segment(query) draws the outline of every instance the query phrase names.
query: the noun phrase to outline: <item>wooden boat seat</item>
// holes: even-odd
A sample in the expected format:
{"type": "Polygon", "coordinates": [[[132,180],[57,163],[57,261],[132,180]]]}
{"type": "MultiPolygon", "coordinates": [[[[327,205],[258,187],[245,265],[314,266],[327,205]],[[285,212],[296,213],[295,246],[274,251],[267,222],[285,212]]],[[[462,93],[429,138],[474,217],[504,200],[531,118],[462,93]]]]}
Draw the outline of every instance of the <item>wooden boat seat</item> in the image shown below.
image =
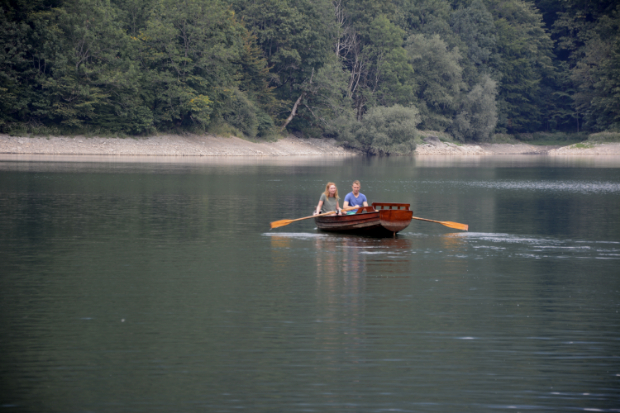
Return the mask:
{"type": "Polygon", "coordinates": [[[376,212],[373,206],[366,206],[358,208],[356,214],[367,213],[372,212],[376,212]]]}
{"type": "Polygon", "coordinates": [[[398,203],[386,203],[376,202],[372,204],[372,207],[377,210],[382,210],[386,209],[393,210],[401,210],[401,208],[406,211],[410,211],[410,204],[398,203]]]}

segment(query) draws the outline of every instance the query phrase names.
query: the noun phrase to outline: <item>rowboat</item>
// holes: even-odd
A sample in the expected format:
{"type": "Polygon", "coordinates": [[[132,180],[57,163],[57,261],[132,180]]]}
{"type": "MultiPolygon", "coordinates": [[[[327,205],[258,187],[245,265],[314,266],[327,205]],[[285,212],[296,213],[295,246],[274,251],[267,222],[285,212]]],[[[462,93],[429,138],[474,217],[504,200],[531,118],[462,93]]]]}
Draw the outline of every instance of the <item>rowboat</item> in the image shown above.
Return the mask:
{"type": "Polygon", "coordinates": [[[349,215],[327,215],[314,218],[317,226],[321,231],[354,233],[372,236],[394,236],[408,226],[412,220],[413,212],[409,209],[411,204],[393,203],[383,203],[375,202],[372,206],[360,207],[355,214],[349,215]]]}

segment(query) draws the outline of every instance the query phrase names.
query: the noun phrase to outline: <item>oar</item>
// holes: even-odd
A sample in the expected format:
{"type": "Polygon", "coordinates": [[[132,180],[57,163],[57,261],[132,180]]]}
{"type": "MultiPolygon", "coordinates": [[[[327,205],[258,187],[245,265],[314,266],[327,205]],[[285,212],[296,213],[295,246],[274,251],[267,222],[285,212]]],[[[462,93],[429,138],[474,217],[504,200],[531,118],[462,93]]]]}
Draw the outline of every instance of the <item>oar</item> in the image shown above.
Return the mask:
{"type": "Polygon", "coordinates": [[[465,231],[468,231],[468,225],[455,222],[445,221],[439,221],[421,218],[416,217],[412,217],[412,219],[420,220],[425,221],[437,223],[441,224],[447,227],[448,227],[465,231]]]}
{"type": "MultiPolygon", "coordinates": [[[[288,225],[293,222],[294,222],[311,218],[328,215],[335,214],[336,212],[337,211],[332,211],[326,213],[315,215],[305,217],[291,220],[283,220],[275,221],[270,223],[271,229],[272,229],[288,225]]],[[[349,207],[341,209],[341,211],[347,211],[358,208],[358,206],[351,206],[353,207],[349,207]]]]}

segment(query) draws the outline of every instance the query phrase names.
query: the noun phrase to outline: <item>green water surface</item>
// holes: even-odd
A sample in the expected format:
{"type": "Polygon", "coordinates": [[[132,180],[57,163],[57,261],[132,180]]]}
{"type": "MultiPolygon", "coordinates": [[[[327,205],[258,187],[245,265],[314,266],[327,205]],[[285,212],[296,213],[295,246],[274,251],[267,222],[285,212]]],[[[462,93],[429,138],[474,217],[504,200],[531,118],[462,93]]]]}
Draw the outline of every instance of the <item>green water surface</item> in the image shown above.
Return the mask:
{"type": "Polygon", "coordinates": [[[460,160],[406,158],[194,160],[78,162],[0,160],[0,412],[375,412],[620,411],[620,163],[521,157],[460,160]],[[319,233],[311,219],[270,231],[268,222],[310,215],[327,180],[337,182],[342,199],[356,178],[370,202],[410,202],[417,217],[468,223],[471,231],[464,233],[435,224],[415,221],[394,240],[319,233]]]}

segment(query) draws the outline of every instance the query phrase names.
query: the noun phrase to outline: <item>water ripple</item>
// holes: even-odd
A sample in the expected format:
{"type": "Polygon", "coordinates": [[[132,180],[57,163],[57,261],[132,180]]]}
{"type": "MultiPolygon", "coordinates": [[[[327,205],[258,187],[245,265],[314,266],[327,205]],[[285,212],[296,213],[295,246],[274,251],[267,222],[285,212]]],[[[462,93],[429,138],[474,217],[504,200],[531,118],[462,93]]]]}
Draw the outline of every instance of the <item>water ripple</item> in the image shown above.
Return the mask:
{"type": "MultiPolygon", "coordinates": [[[[598,193],[620,193],[620,183],[614,182],[588,181],[555,181],[551,182],[539,181],[519,181],[515,180],[505,181],[497,180],[499,181],[449,181],[443,183],[462,187],[463,186],[496,190],[516,190],[568,192],[585,194],[598,193]]],[[[427,184],[437,185],[437,182],[425,181],[427,184]]]]}

